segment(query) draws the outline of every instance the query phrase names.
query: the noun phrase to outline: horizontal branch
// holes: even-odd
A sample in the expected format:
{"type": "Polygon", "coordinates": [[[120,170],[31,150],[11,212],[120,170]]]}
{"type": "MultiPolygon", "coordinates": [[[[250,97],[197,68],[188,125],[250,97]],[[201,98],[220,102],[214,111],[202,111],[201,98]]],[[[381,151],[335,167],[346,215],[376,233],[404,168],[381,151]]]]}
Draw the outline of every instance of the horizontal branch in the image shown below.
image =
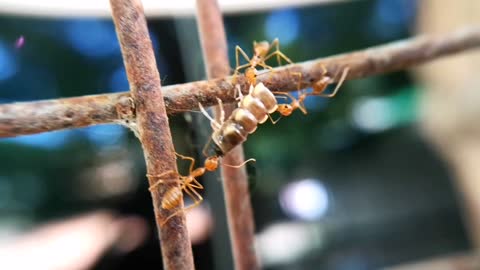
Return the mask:
{"type": "MultiPolygon", "coordinates": [[[[275,68],[272,77],[268,74],[260,75],[258,81],[263,82],[273,91],[293,91],[297,89],[298,77],[292,76],[292,72],[301,72],[303,76],[302,86],[306,87],[322,78],[322,66],[327,67],[328,75],[338,79],[338,75],[345,67],[349,67],[348,80],[360,78],[404,69],[444,56],[478,47],[480,47],[480,27],[473,27],[438,36],[413,38],[351,53],[344,54],[275,68]]],[[[26,102],[0,105],[0,137],[8,137],[92,125],[118,122],[133,117],[133,108],[129,107],[128,92],[42,101],[26,102]]],[[[226,103],[234,101],[235,86],[229,77],[219,79],[187,83],[162,87],[167,113],[171,114],[197,109],[199,102],[206,106],[216,105],[216,98],[220,98],[226,103]]],[[[249,89],[244,77],[240,76],[237,81],[242,89],[249,89]]]]}

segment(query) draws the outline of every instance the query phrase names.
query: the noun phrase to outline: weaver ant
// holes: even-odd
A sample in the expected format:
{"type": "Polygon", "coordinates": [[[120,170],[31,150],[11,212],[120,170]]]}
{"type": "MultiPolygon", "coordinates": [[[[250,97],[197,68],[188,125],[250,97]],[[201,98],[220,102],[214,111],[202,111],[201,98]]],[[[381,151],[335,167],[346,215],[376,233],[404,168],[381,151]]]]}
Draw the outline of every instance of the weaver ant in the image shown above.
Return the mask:
{"type": "MultiPolygon", "coordinates": [[[[183,176],[174,170],[170,170],[158,175],[153,175],[147,174],[147,178],[153,178],[158,179],[149,188],[150,192],[160,184],[179,184],[167,190],[163,196],[161,203],[161,208],[167,210],[172,210],[178,207],[183,200],[183,191],[193,200],[193,204],[178,210],[163,220],[160,226],[163,226],[168,220],[182,212],[189,210],[199,205],[203,201],[203,197],[199,194],[197,190],[201,190],[205,188],[196,178],[204,175],[206,171],[214,171],[218,168],[219,156],[214,156],[208,157],[204,162],[204,167],[201,167],[194,169],[195,159],[191,157],[184,156],[175,152],[175,154],[184,160],[190,160],[191,162],[189,169],[189,176],[183,176]],[[173,177],[167,180],[161,179],[164,177],[169,175],[173,177]]],[[[254,159],[250,159],[239,165],[225,165],[227,166],[237,168],[242,166],[249,161],[254,161],[254,159]]]]}
{"type": "Polygon", "coordinates": [[[288,64],[294,64],[285,54],[281,52],[279,46],[280,46],[278,38],[275,38],[271,43],[264,41],[259,42],[253,41],[253,48],[254,54],[250,59],[242,48],[237,45],[235,48],[236,66],[234,73],[234,79],[240,72],[240,70],[245,69],[244,74],[249,84],[256,85],[257,70],[256,67],[259,66],[272,71],[273,69],[272,67],[266,64],[266,61],[275,55],[277,58],[278,64],[281,65],[281,59],[284,59],[288,64]],[[248,63],[240,65],[239,55],[241,54],[248,63]],[[274,47],[276,49],[269,54],[269,53],[274,47]]]}
{"type": "Polygon", "coordinates": [[[302,113],[307,114],[307,111],[304,105],[303,101],[309,96],[317,96],[330,98],[335,96],[348,75],[349,67],[343,69],[341,77],[332,93],[324,93],[328,85],[332,83],[333,79],[326,75],[328,71],[322,66],[324,70],[322,78],[313,84],[311,92],[298,91],[301,93],[297,99],[291,94],[287,92],[275,92],[276,94],[280,94],[284,95],[288,97],[292,100],[290,104],[279,104],[277,110],[282,116],[288,116],[293,113],[296,109],[301,109],[302,113]]]}

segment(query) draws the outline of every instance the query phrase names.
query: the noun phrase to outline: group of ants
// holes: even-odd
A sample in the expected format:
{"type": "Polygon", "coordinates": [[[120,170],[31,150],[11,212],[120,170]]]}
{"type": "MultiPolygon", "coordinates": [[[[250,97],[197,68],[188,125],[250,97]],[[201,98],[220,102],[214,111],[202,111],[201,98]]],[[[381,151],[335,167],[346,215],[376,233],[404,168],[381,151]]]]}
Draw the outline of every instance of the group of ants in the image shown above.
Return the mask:
{"type": "MultiPolygon", "coordinates": [[[[323,71],[320,79],[312,84],[311,91],[301,90],[302,73],[292,73],[293,76],[298,76],[298,98],[287,92],[272,92],[261,82],[257,84],[257,76],[260,71],[273,72],[273,68],[265,63],[274,56],[277,60],[280,66],[282,59],[289,64],[294,64],[285,54],[280,51],[278,38],[270,43],[266,41],[258,42],[253,42],[253,56],[249,57],[238,45],[235,50],[236,58],[236,66],[233,77],[233,83],[242,70],[247,82],[250,87],[247,95],[243,95],[240,86],[236,84],[238,106],[226,120],[222,102],[217,98],[221,114],[218,121],[212,118],[199,102],[200,111],[210,120],[213,131],[210,139],[214,143],[207,143],[203,152],[206,157],[203,167],[194,169],[195,159],[175,153],[181,159],[190,161],[189,176],[182,176],[173,169],[158,175],[147,175],[154,183],[148,188],[152,190],[161,184],[174,184],[165,192],[161,202],[162,209],[171,210],[178,208],[183,200],[183,191],[194,200],[190,206],[179,209],[162,221],[161,227],[170,219],[181,212],[186,211],[199,205],[204,198],[196,191],[204,188],[197,179],[208,171],[215,171],[218,167],[220,158],[247,139],[247,135],[253,133],[259,124],[265,123],[268,119],[275,124],[278,120],[273,120],[271,114],[277,112],[282,116],[288,116],[298,109],[303,113],[308,114],[303,101],[309,96],[334,97],[348,74],[348,67],[344,68],[337,85],[331,93],[325,93],[327,86],[333,83],[334,79],[327,75],[326,67],[322,66],[323,71]],[[277,104],[277,98],[289,99],[291,103],[277,104]],[[240,55],[246,60],[246,64],[240,65],[240,55]]],[[[225,166],[238,168],[255,159],[249,159],[238,165],[223,164],[225,166]]]]}

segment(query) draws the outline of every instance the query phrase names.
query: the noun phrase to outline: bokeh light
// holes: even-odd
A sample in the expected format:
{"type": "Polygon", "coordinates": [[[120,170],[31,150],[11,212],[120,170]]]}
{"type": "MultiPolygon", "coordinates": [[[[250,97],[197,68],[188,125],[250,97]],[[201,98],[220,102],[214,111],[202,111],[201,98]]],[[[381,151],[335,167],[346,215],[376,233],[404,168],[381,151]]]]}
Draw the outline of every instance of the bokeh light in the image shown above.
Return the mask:
{"type": "Polygon", "coordinates": [[[3,80],[7,79],[14,75],[17,71],[17,65],[15,60],[13,56],[13,52],[5,43],[0,40],[0,81],[3,80]]]}
{"type": "Polygon", "coordinates": [[[122,126],[114,124],[110,124],[108,125],[101,125],[93,126],[82,129],[83,132],[89,141],[99,147],[106,146],[120,145],[125,138],[126,132],[126,128],[122,126]]]}
{"type": "Polygon", "coordinates": [[[298,37],[300,28],[300,18],[297,11],[292,9],[288,9],[286,10],[274,11],[268,16],[266,20],[265,29],[266,35],[269,41],[277,38],[281,41],[281,45],[287,46],[293,42],[298,37]]]}
{"type": "Polygon", "coordinates": [[[64,29],[66,39],[72,47],[80,53],[88,57],[92,57],[97,58],[102,57],[106,57],[114,55],[120,55],[120,49],[113,23],[111,21],[90,19],[92,20],[73,20],[66,23],[64,29]]]}
{"type": "Polygon", "coordinates": [[[375,98],[367,98],[361,99],[355,102],[353,106],[352,113],[352,117],[353,125],[362,131],[374,133],[383,131],[390,128],[394,125],[394,119],[392,114],[391,105],[387,98],[382,98],[379,97],[375,98]]]}
{"type": "Polygon", "coordinates": [[[329,204],[329,198],[328,193],[324,185],[319,180],[313,179],[305,179],[287,185],[280,193],[279,197],[281,206],[284,212],[291,217],[307,221],[319,219],[327,212],[329,204]]]}
{"type": "Polygon", "coordinates": [[[58,131],[42,133],[38,134],[21,136],[12,138],[8,138],[2,139],[1,143],[14,143],[28,146],[37,147],[43,149],[52,150],[60,148],[70,141],[74,133],[78,133],[77,131],[69,130],[63,131],[58,131]]]}

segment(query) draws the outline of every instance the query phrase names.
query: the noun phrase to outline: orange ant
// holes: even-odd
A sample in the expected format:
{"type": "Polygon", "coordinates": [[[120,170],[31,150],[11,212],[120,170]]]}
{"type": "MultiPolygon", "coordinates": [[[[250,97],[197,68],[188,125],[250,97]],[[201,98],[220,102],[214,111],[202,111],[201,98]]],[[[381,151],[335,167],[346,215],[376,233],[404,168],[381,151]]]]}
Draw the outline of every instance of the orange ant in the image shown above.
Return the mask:
{"type": "MultiPolygon", "coordinates": [[[[189,176],[182,176],[177,172],[173,170],[170,170],[158,175],[153,175],[147,174],[147,178],[153,178],[159,179],[154,183],[149,188],[150,192],[159,185],[168,183],[173,184],[180,184],[177,186],[172,187],[165,192],[161,202],[161,208],[167,210],[172,210],[178,207],[183,199],[183,191],[191,197],[193,201],[193,204],[176,211],[165,219],[161,224],[162,227],[168,220],[182,212],[189,210],[199,205],[203,201],[203,197],[196,191],[204,188],[198,181],[196,178],[204,175],[206,171],[214,171],[218,168],[219,158],[218,156],[212,156],[207,158],[204,163],[204,167],[201,167],[194,169],[195,159],[191,157],[184,156],[175,152],[176,155],[185,160],[190,160],[191,162],[189,169],[189,176]],[[164,180],[160,179],[170,174],[175,179],[164,180]]],[[[255,161],[254,159],[250,159],[239,165],[225,165],[231,167],[238,168],[250,161],[255,161]]]]}
{"type": "Polygon", "coordinates": [[[275,92],[275,94],[280,94],[284,95],[288,97],[292,100],[290,104],[279,104],[277,110],[282,116],[288,116],[292,114],[294,110],[299,109],[305,114],[307,114],[307,111],[304,105],[304,100],[309,96],[318,96],[330,98],[335,96],[341,86],[345,80],[348,73],[349,69],[348,67],[344,69],[338,83],[336,87],[332,93],[324,93],[328,85],[332,83],[333,79],[328,76],[326,76],[327,72],[326,68],[322,65],[323,71],[322,78],[313,84],[312,92],[307,93],[302,91],[298,98],[292,97],[294,96],[287,92],[275,92]]]}
{"type": "Polygon", "coordinates": [[[260,66],[271,71],[274,69],[265,62],[272,57],[275,56],[277,57],[278,64],[281,65],[281,59],[283,59],[290,64],[294,63],[284,54],[280,50],[279,46],[280,46],[278,38],[275,38],[271,43],[264,41],[259,42],[253,41],[253,48],[254,54],[250,59],[243,49],[237,45],[235,48],[236,62],[236,67],[234,73],[234,79],[238,75],[241,69],[245,69],[245,76],[249,84],[256,85],[257,70],[255,66],[260,66]],[[239,55],[241,54],[248,63],[240,65],[239,55]],[[276,49],[269,54],[269,53],[274,47],[276,49]]]}

